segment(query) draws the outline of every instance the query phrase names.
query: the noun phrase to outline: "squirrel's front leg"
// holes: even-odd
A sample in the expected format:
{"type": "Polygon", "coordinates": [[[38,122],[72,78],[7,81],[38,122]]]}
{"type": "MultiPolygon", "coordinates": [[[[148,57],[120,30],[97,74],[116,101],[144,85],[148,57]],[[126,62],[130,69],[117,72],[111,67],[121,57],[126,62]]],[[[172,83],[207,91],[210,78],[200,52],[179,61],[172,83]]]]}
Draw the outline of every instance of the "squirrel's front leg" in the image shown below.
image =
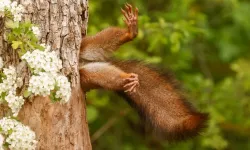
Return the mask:
{"type": "Polygon", "coordinates": [[[138,32],[138,8],[132,8],[131,4],[126,4],[125,6],[125,10],[121,9],[124,16],[124,21],[127,26],[126,28],[112,27],[105,29],[93,36],[88,36],[83,38],[81,45],[80,52],[80,57],[81,59],[90,60],[100,61],[101,60],[105,60],[105,56],[116,50],[123,44],[127,42],[131,41],[137,36],[138,32]]]}
{"type": "Polygon", "coordinates": [[[126,4],[125,6],[126,10],[121,9],[122,12],[125,18],[123,19],[125,23],[127,26],[127,30],[126,35],[125,33],[122,37],[121,35],[120,41],[123,43],[133,40],[137,35],[138,33],[138,8],[135,8],[133,11],[133,7],[129,4],[126,4]]]}
{"type": "Polygon", "coordinates": [[[136,88],[139,86],[139,82],[138,75],[133,73],[127,73],[123,71],[115,66],[109,63],[105,62],[94,62],[86,64],[80,67],[80,74],[81,84],[83,89],[86,90],[97,88],[102,88],[112,90],[120,90],[131,93],[136,92],[136,88]]]}

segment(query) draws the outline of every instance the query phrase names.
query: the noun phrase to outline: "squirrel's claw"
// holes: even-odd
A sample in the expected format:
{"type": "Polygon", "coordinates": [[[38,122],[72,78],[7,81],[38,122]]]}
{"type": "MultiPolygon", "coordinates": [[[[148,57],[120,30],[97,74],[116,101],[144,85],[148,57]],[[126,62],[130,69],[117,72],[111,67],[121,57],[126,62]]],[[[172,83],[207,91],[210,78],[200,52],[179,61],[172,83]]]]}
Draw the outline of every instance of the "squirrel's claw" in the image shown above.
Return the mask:
{"type": "Polygon", "coordinates": [[[126,90],[125,91],[125,92],[129,92],[133,93],[136,92],[136,88],[139,87],[139,82],[138,75],[133,73],[131,73],[129,78],[123,79],[128,82],[123,86],[126,90]]]}
{"type": "Polygon", "coordinates": [[[126,10],[122,9],[121,10],[124,16],[125,17],[124,22],[129,26],[136,21],[137,23],[138,13],[138,8],[136,7],[133,12],[133,8],[132,5],[131,5],[127,3],[125,5],[125,9],[126,10]]]}

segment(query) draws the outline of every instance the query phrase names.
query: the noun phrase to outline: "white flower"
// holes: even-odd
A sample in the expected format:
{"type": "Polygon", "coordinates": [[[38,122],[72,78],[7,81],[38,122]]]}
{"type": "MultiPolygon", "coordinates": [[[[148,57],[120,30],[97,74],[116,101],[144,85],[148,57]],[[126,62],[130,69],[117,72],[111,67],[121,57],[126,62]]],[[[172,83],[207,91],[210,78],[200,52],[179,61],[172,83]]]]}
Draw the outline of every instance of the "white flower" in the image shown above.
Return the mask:
{"type": "Polygon", "coordinates": [[[19,4],[18,6],[16,1],[13,1],[12,4],[10,0],[0,0],[0,12],[1,16],[4,16],[4,12],[6,9],[10,11],[12,14],[14,18],[14,21],[19,21],[17,22],[21,21],[22,14],[24,11],[24,10],[23,6],[19,4]]]}
{"type": "Polygon", "coordinates": [[[24,7],[23,6],[19,4],[18,6],[16,1],[13,2],[12,2],[10,6],[10,10],[12,14],[14,17],[14,21],[19,21],[17,22],[21,21],[22,14],[24,11],[24,7]]]}
{"type": "Polygon", "coordinates": [[[41,72],[37,75],[33,75],[30,80],[29,83],[28,91],[29,91],[34,94],[36,95],[40,95],[45,96],[50,95],[50,91],[53,90],[54,90],[55,86],[55,80],[52,74],[43,72],[41,72]]]}
{"type": "Polygon", "coordinates": [[[18,121],[11,119],[7,117],[5,117],[1,119],[0,122],[0,128],[3,130],[1,132],[3,133],[1,134],[8,135],[11,130],[13,130],[13,128],[14,128],[20,123],[18,121]]]}
{"type": "Polygon", "coordinates": [[[8,148],[11,150],[35,150],[37,142],[35,139],[35,134],[29,127],[25,126],[19,122],[13,119],[7,118],[9,117],[5,117],[0,120],[0,128],[2,129],[2,133],[6,136],[6,141],[4,141],[8,144],[8,148]]]}
{"type": "Polygon", "coordinates": [[[2,69],[4,64],[3,61],[2,57],[0,57],[0,69],[2,69]]]}
{"type": "Polygon", "coordinates": [[[59,72],[62,67],[62,62],[59,58],[54,51],[50,52],[49,53],[50,47],[51,46],[47,46],[45,50],[46,51],[35,50],[31,52],[26,52],[21,58],[27,62],[29,66],[33,71],[33,73],[38,74],[36,73],[43,72],[49,72],[53,74],[59,72]]]}
{"type": "Polygon", "coordinates": [[[16,82],[17,75],[16,74],[16,70],[13,66],[9,66],[9,68],[5,68],[4,67],[3,72],[6,77],[2,77],[2,83],[0,83],[0,94],[4,92],[8,92],[10,91],[15,92],[17,87],[16,82]]]}
{"type": "Polygon", "coordinates": [[[61,75],[59,75],[59,72],[62,67],[62,62],[54,51],[50,52],[51,48],[50,46],[45,46],[45,44],[41,44],[45,49],[44,51],[36,50],[35,50],[31,52],[28,51],[20,58],[26,61],[31,69],[34,75],[30,78],[29,84],[28,91],[34,94],[34,95],[38,95],[47,96],[51,94],[51,91],[55,92],[55,98],[59,99],[61,102],[65,103],[69,101],[71,94],[71,90],[70,83],[66,77],[61,75]]]}
{"type": "Polygon", "coordinates": [[[11,109],[13,114],[13,116],[17,116],[24,103],[24,100],[22,96],[16,96],[14,93],[10,92],[9,92],[7,96],[6,95],[5,99],[8,103],[8,105],[11,109]]]}
{"type": "Polygon", "coordinates": [[[41,33],[38,27],[34,26],[32,28],[33,33],[38,37],[36,38],[40,38],[41,34],[41,33]]]}
{"type": "Polygon", "coordinates": [[[0,134],[0,150],[3,150],[4,138],[2,134],[0,134]]]}
{"type": "Polygon", "coordinates": [[[49,52],[51,50],[51,46],[50,45],[46,45],[48,46],[45,46],[45,52],[49,52]]]}
{"type": "Polygon", "coordinates": [[[6,137],[6,142],[11,145],[7,146],[12,150],[35,150],[37,142],[35,139],[35,134],[34,132],[30,130],[30,128],[21,124],[20,124],[13,130],[15,131],[11,133],[7,139],[6,137]]]}
{"type": "Polygon", "coordinates": [[[68,77],[66,77],[62,75],[58,75],[57,77],[56,75],[56,84],[59,89],[56,92],[55,98],[56,96],[56,98],[60,98],[62,103],[65,103],[69,101],[71,94],[71,90],[70,83],[67,78],[68,77]]]}
{"type": "Polygon", "coordinates": [[[5,99],[1,99],[0,102],[2,103],[6,101],[11,110],[12,110],[13,116],[17,116],[21,108],[24,103],[24,100],[22,96],[16,96],[17,81],[21,79],[17,78],[16,70],[13,66],[9,66],[9,68],[4,68],[3,71],[4,76],[2,78],[2,83],[0,83],[0,94],[4,93],[6,95],[5,99]]]}
{"type": "Polygon", "coordinates": [[[11,1],[9,0],[0,0],[0,12],[4,12],[5,9],[9,9],[10,7],[11,1]]]}

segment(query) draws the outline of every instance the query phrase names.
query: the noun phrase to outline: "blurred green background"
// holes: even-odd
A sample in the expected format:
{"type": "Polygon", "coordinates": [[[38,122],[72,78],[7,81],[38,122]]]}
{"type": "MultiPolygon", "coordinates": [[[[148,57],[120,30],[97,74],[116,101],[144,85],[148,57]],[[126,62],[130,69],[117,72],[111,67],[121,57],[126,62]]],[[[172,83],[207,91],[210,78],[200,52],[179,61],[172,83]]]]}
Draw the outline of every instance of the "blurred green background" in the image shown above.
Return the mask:
{"type": "Polygon", "coordinates": [[[250,0],[244,0],[139,0],[89,0],[89,13],[88,34],[92,35],[109,26],[118,26],[125,27],[120,9],[127,2],[139,8],[139,35],[134,41],[124,45],[120,49],[114,56],[120,59],[136,59],[145,61],[155,65],[163,69],[170,68],[175,74],[182,84],[191,102],[200,110],[209,113],[211,118],[209,122],[209,126],[202,135],[190,140],[183,142],[171,144],[166,141],[158,139],[144,129],[144,125],[139,118],[136,112],[123,100],[111,92],[98,90],[87,93],[87,109],[90,131],[93,143],[93,149],[98,150],[199,150],[207,149],[230,150],[250,150],[250,58],[250,0]]]}

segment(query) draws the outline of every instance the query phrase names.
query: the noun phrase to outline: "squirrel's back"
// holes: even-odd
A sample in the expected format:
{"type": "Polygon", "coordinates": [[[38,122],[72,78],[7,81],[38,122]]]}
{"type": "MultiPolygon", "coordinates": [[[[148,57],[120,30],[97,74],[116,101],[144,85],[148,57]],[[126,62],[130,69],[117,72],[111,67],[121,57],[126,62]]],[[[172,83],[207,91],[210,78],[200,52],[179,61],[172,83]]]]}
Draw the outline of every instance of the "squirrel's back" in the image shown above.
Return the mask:
{"type": "Polygon", "coordinates": [[[112,62],[112,64],[118,67],[127,72],[132,72],[138,74],[139,78],[140,85],[137,89],[137,93],[122,93],[126,95],[128,103],[129,103],[138,111],[140,115],[152,128],[157,134],[160,134],[167,138],[170,141],[183,140],[194,136],[200,133],[201,130],[206,126],[206,122],[208,119],[208,114],[199,112],[192,107],[192,106],[179,91],[178,86],[175,80],[172,75],[163,76],[153,69],[150,68],[139,62],[133,61],[119,61],[115,62],[112,62]]]}

